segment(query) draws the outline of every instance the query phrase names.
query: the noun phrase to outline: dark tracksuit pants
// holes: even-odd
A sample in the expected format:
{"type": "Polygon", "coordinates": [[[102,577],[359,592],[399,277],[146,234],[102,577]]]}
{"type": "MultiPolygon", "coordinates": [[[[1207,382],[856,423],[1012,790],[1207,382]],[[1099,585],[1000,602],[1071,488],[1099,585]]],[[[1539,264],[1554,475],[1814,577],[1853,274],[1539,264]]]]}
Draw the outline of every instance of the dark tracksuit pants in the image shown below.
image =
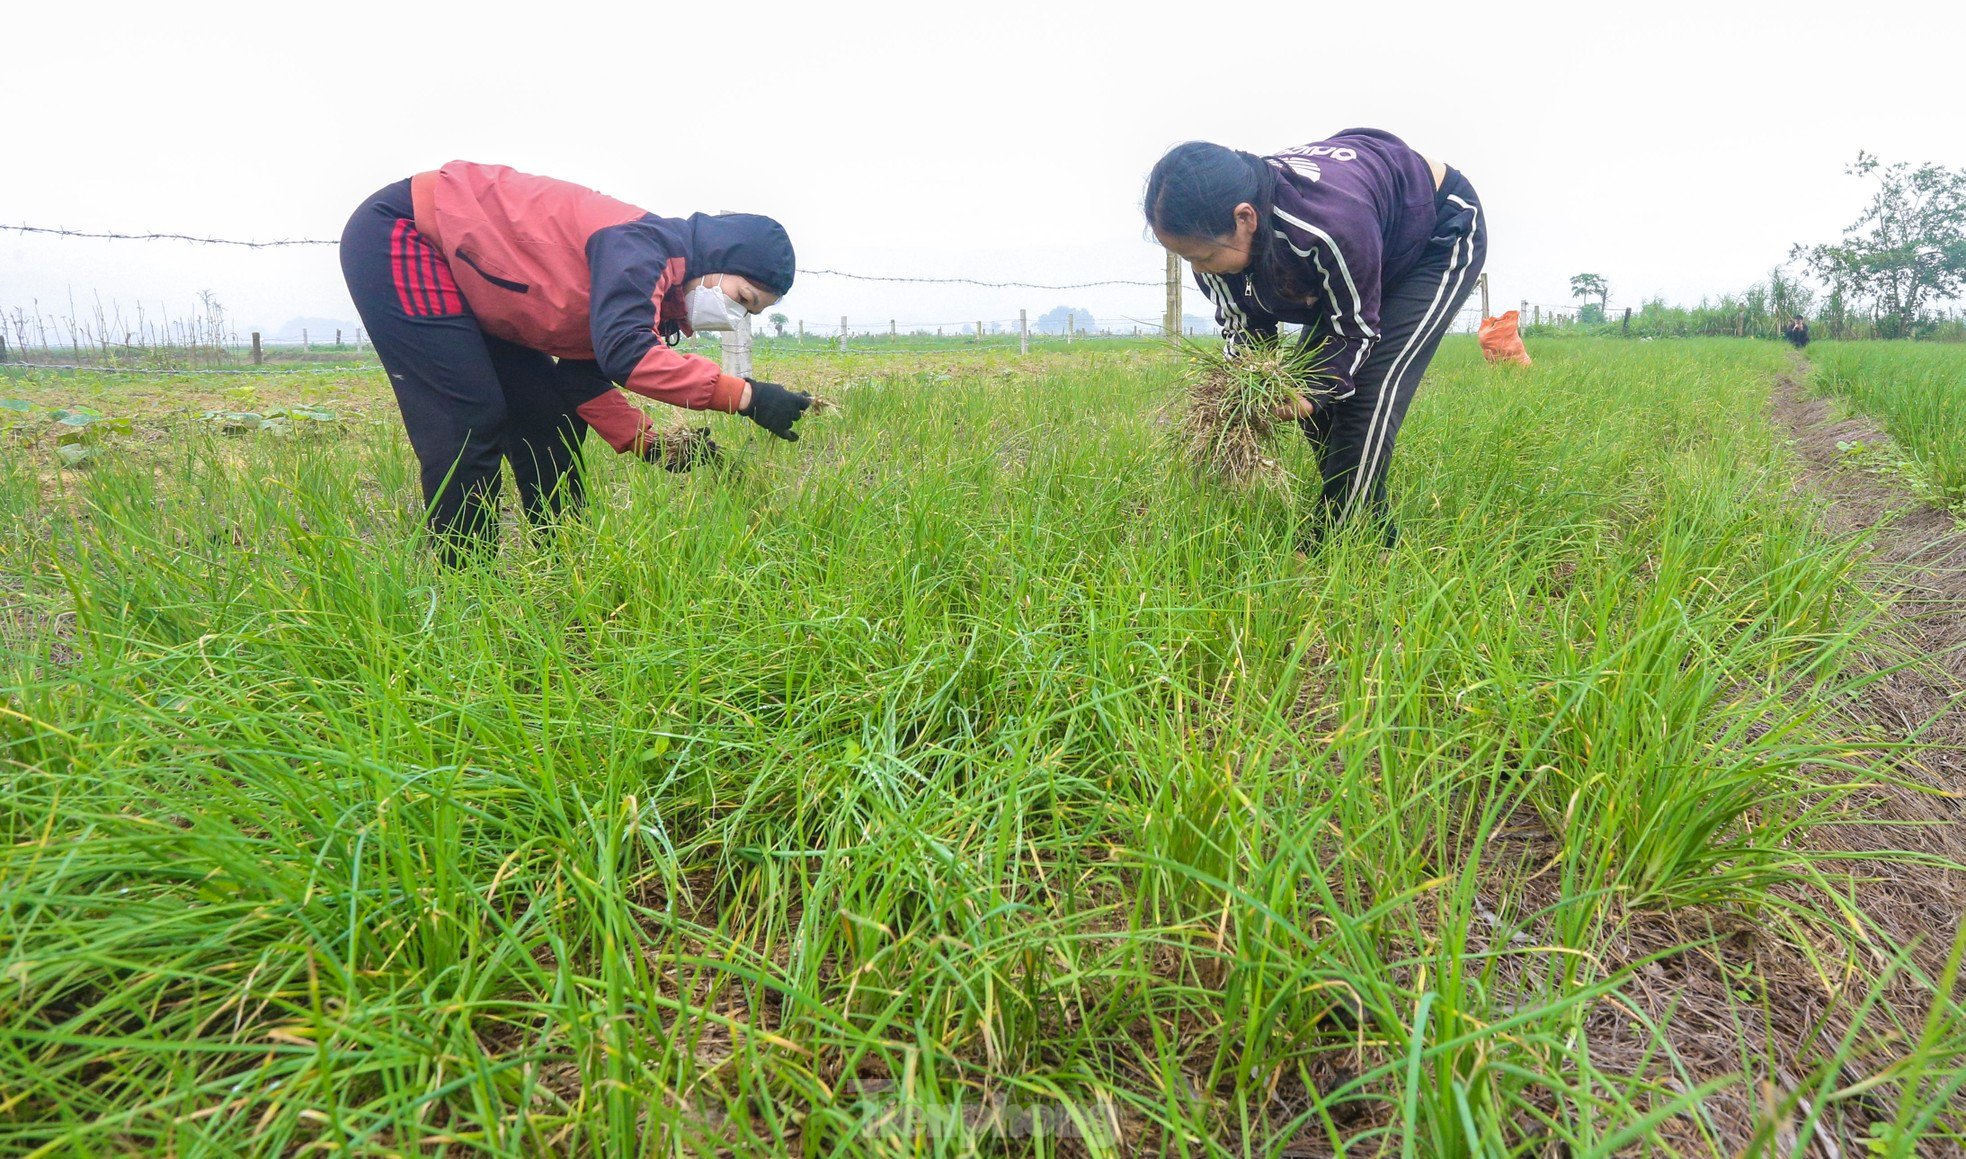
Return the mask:
{"type": "Polygon", "coordinates": [[[588,428],[574,408],[613,387],[594,362],[562,359],[485,334],[458,290],[444,257],[415,230],[408,180],[378,190],[354,212],[341,238],[340,255],[347,286],[390,380],[418,462],[429,522],[447,561],[495,544],[502,462],[510,461],[526,516],[536,524],[582,500],[578,450],[588,428]]]}
{"type": "Polygon", "coordinates": [[[1443,336],[1474,287],[1484,265],[1487,248],[1487,223],[1474,190],[1458,171],[1450,168],[1437,196],[1434,234],[1418,265],[1398,281],[1381,287],[1380,336],[1354,377],[1356,391],[1349,399],[1319,407],[1314,416],[1299,423],[1318,453],[1323,483],[1321,509],[1314,525],[1314,535],[1337,522],[1363,513],[1383,526],[1388,545],[1398,534],[1389,514],[1385,482],[1395,440],[1414,393],[1443,336]]]}

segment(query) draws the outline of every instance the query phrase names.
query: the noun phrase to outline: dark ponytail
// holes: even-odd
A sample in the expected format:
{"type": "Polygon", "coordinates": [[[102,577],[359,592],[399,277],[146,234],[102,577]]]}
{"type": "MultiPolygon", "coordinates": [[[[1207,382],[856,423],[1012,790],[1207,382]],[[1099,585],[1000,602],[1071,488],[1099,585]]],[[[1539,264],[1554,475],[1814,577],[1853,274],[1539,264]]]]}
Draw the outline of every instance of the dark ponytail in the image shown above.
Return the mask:
{"type": "Polygon", "coordinates": [[[1259,225],[1252,246],[1250,274],[1265,288],[1272,288],[1294,299],[1303,296],[1289,264],[1278,260],[1274,231],[1270,224],[1274,203],[1277,171],[1266,161],[1252,154],[1205,141],[1189,141],[1171,148],[1150,170],[1143,207],[1149,227],[1164,236],[1216,240],[1235,233],[1235,207],[1246,202],[1256,209],[1259,225]]]}

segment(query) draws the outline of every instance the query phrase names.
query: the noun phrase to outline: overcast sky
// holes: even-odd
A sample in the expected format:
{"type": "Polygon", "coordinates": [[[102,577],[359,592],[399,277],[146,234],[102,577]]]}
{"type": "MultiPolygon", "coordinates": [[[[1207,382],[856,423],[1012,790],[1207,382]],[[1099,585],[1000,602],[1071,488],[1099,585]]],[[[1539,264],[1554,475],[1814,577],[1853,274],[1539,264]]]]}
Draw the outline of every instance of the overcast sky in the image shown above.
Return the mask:
{"type": "MultiPolygon", "coordinates": [[[[243,238],[336,237],[354,205],[383,184],[458,157],[579,181],[663,215],[732,209],[769,213],[786,222],[805,268],[1049,282],[1159,277],[1165,265],[1138,212],[1146,171],[1167,146],[1196,137],[1264,153],[1357,125],[1385,128],[1467,174],[1491,215],[1490,276],[1498,304],[1568,302],[1568,276],[1590,270],[1611,280],[1614,303],[1699,299],[1763,278],[1796,241],[1833,239],[1864,205],[1866,188],[1842,171],[1858,152],[1966,167],[1957,56],[1966,28],[1966,4],[1704,2],[1428,4],[1234,3],[553,3],[504,19],[492,4],[90,4],[20,2],[0,25],[7,49],[0,73],[0,223],[209,234],[243,238]]],[[[244,329],[273,330],[295,315],[353,319],[332,247],[282,251],[40,238],[0,233],[0,305],[67,314],[67,296],[183,313],[209,288],[244,329]]],[[[860,283],[813,275],[801,278],[781,309],[808,322],[964,323],[1073,304],[1114,319],[1159,320],[1161,295],[1152,287],[1005,291],[860,283]]]]}

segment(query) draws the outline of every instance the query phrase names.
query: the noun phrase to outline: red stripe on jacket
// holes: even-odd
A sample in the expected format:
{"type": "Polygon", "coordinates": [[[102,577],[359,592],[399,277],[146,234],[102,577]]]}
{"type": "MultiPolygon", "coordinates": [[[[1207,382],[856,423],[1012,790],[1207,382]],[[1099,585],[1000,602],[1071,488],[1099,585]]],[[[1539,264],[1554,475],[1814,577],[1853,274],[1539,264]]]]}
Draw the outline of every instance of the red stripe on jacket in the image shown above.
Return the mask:
{"type": "Polygon", "coordinates": [[[464,310],[464,302],[449,265],[433,247],[430,250],[435,281],[440,297],[440,303],[446,314],[462,314],[464,310]]]}
{"type": "Polygon", "coordinates": [[[399,305],[405,315],[417,316],[418,312],[409,294],[407,272],[408,247],[406,243],[407,234],[413,227],[407,219],[397,219],[392,233],[390,258],[394,286],[398,295],[399,305]]]}
{"type": "Polygon", "coordinates": [[[410,219],[397,219],[391,238],[391,258],[393,279],[400,306],[407,317],[456,316],[464,313],[464,300],[445,260],[439,252],[424,239],[410,219]]]}

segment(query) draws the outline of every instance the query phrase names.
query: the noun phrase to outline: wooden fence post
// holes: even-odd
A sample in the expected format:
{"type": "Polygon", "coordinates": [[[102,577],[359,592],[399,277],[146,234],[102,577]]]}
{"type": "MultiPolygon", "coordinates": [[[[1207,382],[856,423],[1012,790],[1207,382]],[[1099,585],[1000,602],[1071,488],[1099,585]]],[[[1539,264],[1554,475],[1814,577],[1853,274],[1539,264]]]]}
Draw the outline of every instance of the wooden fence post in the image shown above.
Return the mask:
{"type": "Polygon", "coordinates": [[[891,341],[898,338],[898,331],[896,319],[890,319],[890,335],[891,341]]]}
{"type": "Polygon", "coordinates": [[[1026,309],[1020,309],[1019,325],[1020,329],[1020,355],[1028,355],[1028,318],[1026,309]]]}
{"type": "Polygon", "coordinates": [[[335,332],[335,345],[337,348],[341,346],[342,342],[342,331],[338,328],[335,332]]]}
{"type": "Polygon", "coordinates": [[[1163,327],[1165,336],[1171,338],[1179,335],[1181,323],[1181,258],[1170,250],[1167,255],[1164,318],[1163,327]]]}
{"type": "Polygon", "coordinates": [[[839,348],[842,353],[846,352],[848,341],[848,320],[846,316],[842,316],[840,323],[840,344],[839,348]]]}
{"type": "Polygon", "coordinates": [[[251,332],[251,357],[254,365],[262,365],[263,357],[261,345],[261,336],[259,332],[251,332]]]}
{"type": "Polygon", "coordinates": [[[304,352],[311,350],[308,333],[308,329],[303,328],[302,335],[302,343],[304,352]]]}

